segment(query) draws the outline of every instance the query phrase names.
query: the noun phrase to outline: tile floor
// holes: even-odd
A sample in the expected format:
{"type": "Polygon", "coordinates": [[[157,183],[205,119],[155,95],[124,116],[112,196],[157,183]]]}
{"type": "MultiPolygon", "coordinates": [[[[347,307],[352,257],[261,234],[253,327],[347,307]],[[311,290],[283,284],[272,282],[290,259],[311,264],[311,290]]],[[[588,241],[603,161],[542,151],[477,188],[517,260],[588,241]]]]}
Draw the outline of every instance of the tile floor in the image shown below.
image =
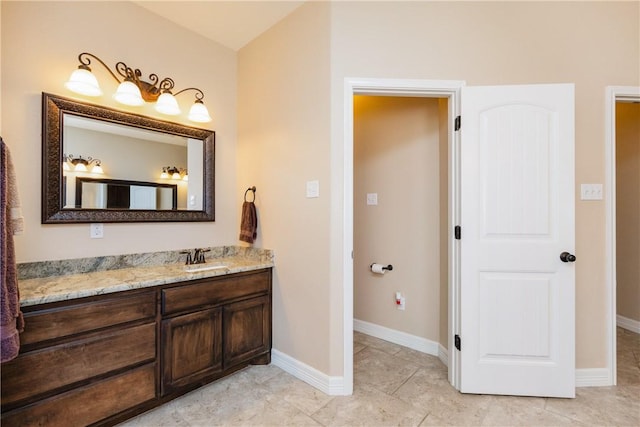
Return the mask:
{"type": "Polygon", "coordinates": [[[348,397],[328,396],[274,366],[253,366],[188,394],[163,406],[123,423],[120,427],[201,426],[284,426],[389,426],[393,425],[430,426],[450,425],[493,426],[640,426],[640,335],[618,328],[618,387],[578,388],[576,399],[531,398],[460,394],[450,386],[447,380],[447,368],[435,357],[355,332],[354,345],[354,394],[348,397]]]}

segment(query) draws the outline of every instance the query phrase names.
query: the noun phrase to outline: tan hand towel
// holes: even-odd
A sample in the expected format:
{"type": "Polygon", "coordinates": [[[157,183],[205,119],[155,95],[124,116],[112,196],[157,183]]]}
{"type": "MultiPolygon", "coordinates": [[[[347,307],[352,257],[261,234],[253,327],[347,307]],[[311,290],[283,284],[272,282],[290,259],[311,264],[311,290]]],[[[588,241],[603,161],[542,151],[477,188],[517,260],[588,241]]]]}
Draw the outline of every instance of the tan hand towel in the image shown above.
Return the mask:
{"type": "Polygon", "coordinates": [[[257,236],[257,229],[258,223],[256,210],[254,202],[244,201],[242,208],[242,214],[240,231],[239,240],[252,244],[255,240],[257,236]]]}

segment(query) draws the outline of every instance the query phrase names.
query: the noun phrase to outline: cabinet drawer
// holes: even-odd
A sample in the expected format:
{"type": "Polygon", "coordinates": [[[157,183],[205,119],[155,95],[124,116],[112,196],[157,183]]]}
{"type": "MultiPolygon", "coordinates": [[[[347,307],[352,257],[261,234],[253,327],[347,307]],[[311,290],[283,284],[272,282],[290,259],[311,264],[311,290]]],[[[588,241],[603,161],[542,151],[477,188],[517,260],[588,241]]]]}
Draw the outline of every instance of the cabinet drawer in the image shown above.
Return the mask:
{"type": "Polygon", "coordinates": [[[2,365],[2,407],[16,402],[103,374],[140,363],[155,360],[156,354],[156,327],[155,322],[93,336],[31,352],[24,353],[14,360],[2,365]]]}
{"type": "Polygon", "coordinates": [[[268,292],[271,285],[270,276],[270,270],[262,270],[258,272],[246,274],[241,274],[205,281],[198,283],[165,289],[162,292],[163,314],[169,314],[187,310],[195,307],[207,305],[217,304],[226,300],[230,300],[254,294],[268,292]]]}
{"type": "Polygon", "coordinates": [[[21,409],[3,414],[2,423],[3,427],[16,426],[62,426],[66,427],[79,426],[85,426],[91,424],[155,398],[155,364],[149,364],[120,375],[103,380],[21,409]]]}
{"type": "Polygon", "coordinates": [[[142,319],[155,317],[156,311],[155,291],[121,296],[80,303],[72,304],[54,308],[25,313],[25,329],[20,337],[22,346],[44,341],[63,337],[114,325],[142,319]]]}

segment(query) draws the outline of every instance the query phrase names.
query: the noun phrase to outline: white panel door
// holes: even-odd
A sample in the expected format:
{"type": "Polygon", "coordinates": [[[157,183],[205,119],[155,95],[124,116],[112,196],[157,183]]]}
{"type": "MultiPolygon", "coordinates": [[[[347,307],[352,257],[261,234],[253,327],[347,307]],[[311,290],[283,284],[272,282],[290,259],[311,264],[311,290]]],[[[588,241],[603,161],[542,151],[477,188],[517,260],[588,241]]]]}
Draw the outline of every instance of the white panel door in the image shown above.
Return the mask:
{"type": "Polygon", "coordinates": [[[156,187],[130,185],[130,209],[149,209],[153,210],[157,208],[156,195],[156,187]]]}
{"type": "Polygon", "coordinates": [[[574,253],[575,235],[574,212],[574,87],[570,84],[553,85],[466,87],[462,89],[461,166],[461,282],[460,287],[461,391],[467,393],[568,397],[575,397],[575,266],[571,257],[564,262],[559,258],[562,252],[574,253]]]}

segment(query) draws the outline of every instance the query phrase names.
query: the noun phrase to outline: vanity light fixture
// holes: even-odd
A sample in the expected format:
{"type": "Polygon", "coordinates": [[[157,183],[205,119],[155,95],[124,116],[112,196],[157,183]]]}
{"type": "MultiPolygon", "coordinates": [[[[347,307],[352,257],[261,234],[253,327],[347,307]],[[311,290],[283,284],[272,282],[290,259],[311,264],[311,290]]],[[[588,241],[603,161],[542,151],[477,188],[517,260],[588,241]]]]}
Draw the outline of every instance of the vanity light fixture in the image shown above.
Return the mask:
{"type": "Polygon", "coordinates": [[[91,53],[83,52],[78,57],[80,64],[65,84],[66,88],[76,93],[88,96],[99,96],[103,94],[96,79],[89,66],[92,58],[104,66],[111,75],[119,84],[116,92],[113,96],[116,101],[125,105],[134,106],[140,106],[147,102],[155,102],[156,111],[168,115],[178,115],[181,111],[174,96],[190,90],[196,91],[195,100],[188,115],[189,120],[200,123],[206,123],[212,120],[206,107],[203,102],[204,93],[199,88],[191,87],[172,93],[175,85],[173,79],[166,77],[161,81],[156,73],[148,75],[151,83],[141,80],[142,72],[138,69],[133,69],[122,62],[116,63],[115,70],[122,78],[122,82],[111,69],[99,58],[91,53]]]}
{"type": "Polygon", "coordinates": [[[162,167],[161,179],[168,179],[170,178],[174,180],[181,180],[188,181],[188,174],[187,169],[179,168],[172,166],[162,167]]]}
{"type": "Polygon", "coordinates": [[[91,166],[91,173],[99,174],[103,174],[104,172],[101,166],[101,160],[90,157],[84,158],[81,156],[75,157],[71,154],[63,157],[63,169],[70,171],[72,170],[76,172],[88,172],[91,166]],[[73,166],[73,169],[70,167],[73,166]]]}

